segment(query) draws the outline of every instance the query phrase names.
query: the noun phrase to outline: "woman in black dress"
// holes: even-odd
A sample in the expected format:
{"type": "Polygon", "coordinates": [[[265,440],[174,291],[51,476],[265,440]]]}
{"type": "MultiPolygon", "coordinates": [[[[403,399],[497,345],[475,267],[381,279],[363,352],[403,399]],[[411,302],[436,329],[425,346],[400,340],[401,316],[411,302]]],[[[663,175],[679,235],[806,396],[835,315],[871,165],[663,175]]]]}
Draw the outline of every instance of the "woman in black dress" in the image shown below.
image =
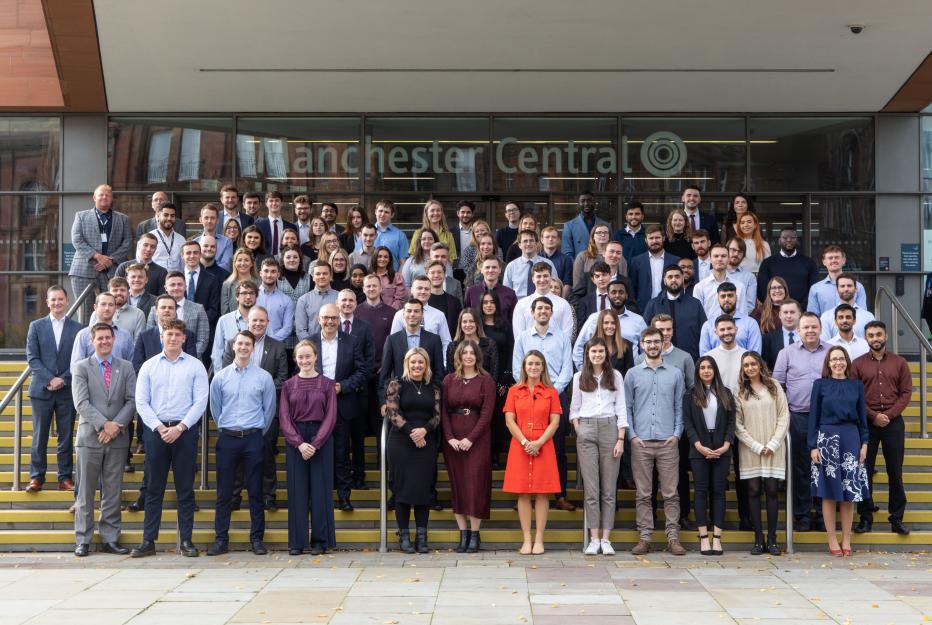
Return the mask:
{"type": "Polygon", "coordinates": [[[695,259],[696,255],[691,246],[692,229],[690,225],[685,212],[681,209],[674,209],[668,216],[666,224],[664,250],[680,258],[686,258],[695,259]]]}
{"type": "Polygon", "coordinates": [[[514,343],[513,331],[510,321],[504,319],[501,313],[501,306],[495,291],[485,290],[480,299],[480,304],[483,332],[497,347],[499,365],[497,375],[493,376],[496,383],[496,403],[492,421],[492,467],[497,470],[503,467],[500,457],[501,453],[506,452],[510,441],[510,435],[505,424],[503,409],[508,390],[514,381],[511,370],[511,366],[514,343]]]}
{"type": "Polygon", "coordinates": [[[437,464],[438,445],[436,432],[440,423],[441,390],[431,384],[431,373],[428,354],[422,347],[409,349],[405,356],[402,378],[393,378],[387,385],[385,412],[392,426],[389,431],[386,451],[395,502],[395,510],[400,549],[406,553],[428,553],[427,529],[432,492],[432,476],[437,464]],[[416,531],[415,545],[410,544],[409,523],[412,507],[414,511],[416,531]]]}

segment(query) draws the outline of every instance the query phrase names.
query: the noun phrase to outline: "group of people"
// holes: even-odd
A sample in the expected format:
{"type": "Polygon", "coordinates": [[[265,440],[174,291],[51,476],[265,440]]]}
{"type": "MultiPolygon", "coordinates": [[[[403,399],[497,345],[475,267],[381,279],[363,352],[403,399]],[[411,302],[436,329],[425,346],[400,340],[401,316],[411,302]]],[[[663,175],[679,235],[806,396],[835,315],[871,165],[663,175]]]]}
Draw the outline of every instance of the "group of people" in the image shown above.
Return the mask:
{"type": "Polygon", "coordinates": [[[713,215],[700,212],[701,190],[688,186],[664,227],[644,224],[644,206],[634,201],[625,208],[625,225],[613,234],[589,192],[578,197],[579,214],[560,229],[541,225],[514,202],[505,205],[506,224],[493,233],[467,200],[456,206],[457,224],[448,226],[442,202],[429,200],[411,240],[392,221],[396,211],[390,199],[377,202],[373,223],[355,206],[340,226],[334,203],[314,210],[307,195],[293,198],[294,221],[284,220],[282,194],[271,190],[263,197],[224,186],[218,204],[201,206],[198,231],[190,234],[165,193],[152,194],[153,218],[137,226],[135,248],[127,216],[112,209],[113,192],[102,184],[73,224],[72,293],[96,287],[88,328],[66,317],[68,295],[59,285],[48,290],[49,316],[32,322],[27,339],[34,427],[29,493],[44,488],[46,448],[52,418],[58,431],[58,488],[75,491],[76,555],[89,554],[95,489],[101,489],[100,532],[105,551],[128,553],[119,543],[121,476],[133,469],[133,451],[146,453],[140,497],[128,509],[145,513],[143,542],[130,552],[137,558],[155,553],[168,472],[174,472],[181,552],[193,557],[194,480],[202,415],[208,414],[217,427],[215,540],[207,555],[228,551],[230,517],[248,491],[251,548],[262,555],[266,511],[277,510],[277,444],[285,438],[289,551],[319,554],[335,546],[335,508],[351,513],[353,490],[366,488],[365,435],[379,433],[384,418],[391,425],[385,447],[400,550],[426,553],[430,509],[441,509],[436,486],[439,451],[449,472],[451,504],[460,532],[458,553],[481,549],[481,524],[490,517],[493,469],[505,467],[503,491],[516,494],[524,554],[543,553],[548,509],[576,510],[567,497],[567,438],[573,430],[590,538],[585,553],[610,555],[618,488],[636,490],[637,555],[650,552],[658,490],[662,498],[668,551],[682,556],[679,530],[697,528],[703,555],[721,555],[728,474],[734,466],[741,529],[754,531],[753,553],[781,553],[776,537],[779,482],[792,476],[796,530],[828,528],[832,553],[849,551],[854,501],[859,507],[858,531],[871,531],[874,508],[870,495],[875,457],[882,444],[889,481],[890,526],[903,534],[903,411],[913,390],[906,361],[886,349],[886,329],[868,313],[863,285],[844,271],[845,253],[834,245],[822,249],[825,279],[799,250],[796,229],[784,227],[772,255],[749,197],[737,194],[722,229],[713,215]],[[79,416],[76,464],[71,460],[75,408],[79,416]],[[842,541],[834,535],[836,503],[840,504],[842,541]],[[789,432],[794,454],[788,465],[783,441],[789,432]],[[762,491],[767,509],[767,537],[761,519],[762,491]]]}

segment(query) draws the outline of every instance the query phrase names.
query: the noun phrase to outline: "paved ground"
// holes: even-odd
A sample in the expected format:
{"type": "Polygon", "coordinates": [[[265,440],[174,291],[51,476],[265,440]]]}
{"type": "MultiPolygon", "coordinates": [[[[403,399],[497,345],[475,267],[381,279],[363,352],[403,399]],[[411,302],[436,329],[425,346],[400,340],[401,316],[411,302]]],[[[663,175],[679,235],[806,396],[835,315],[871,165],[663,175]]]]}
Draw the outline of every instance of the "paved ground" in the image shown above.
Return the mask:
{"type": "Polygon", "coordinates": [[[307,623],[395,625],[549,624],[560,625],[835,625],[921,625],[932,620],[932,559],[927,554],[873,553],[842,559],[810,553],[774,558],[731,553],[717,560],[693,554],[679,558],[656,553],[644,559],[625,555],[586,558],[575,552],[555,551],[542,556],[524,557],[511,552],[490,552],[464,557],[446,551],[418,557],[366,552],[341,552],[316,558],[275,553],[262,558],[243,553],[193,560],[169,554],[141,560],[97,554],[82,560],[63,554],[0,554],[0,625],[27,623],[31,625],[183,625],[307,623]]]}

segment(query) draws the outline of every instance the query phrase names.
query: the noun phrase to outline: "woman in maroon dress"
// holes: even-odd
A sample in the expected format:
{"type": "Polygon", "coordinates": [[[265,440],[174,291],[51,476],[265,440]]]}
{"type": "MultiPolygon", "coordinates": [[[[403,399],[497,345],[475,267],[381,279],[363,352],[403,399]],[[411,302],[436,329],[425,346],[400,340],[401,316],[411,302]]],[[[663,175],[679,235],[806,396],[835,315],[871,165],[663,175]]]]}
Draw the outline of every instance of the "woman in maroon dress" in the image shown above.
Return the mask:
{"type": "Polygon", "coordinates": [[[452,508],[460,531],[460,540],[456,552],[476,553],[479,549],[481,520],[490,518],[491,492],[491,421],[496,399],[495,382],[482,366],[483,357],[479,344],[469,338],[460,342],[453,355],[454,372],[447,375],[443,380],[442,429],[446,437],[443,447],[451,485],[452,508]]]}

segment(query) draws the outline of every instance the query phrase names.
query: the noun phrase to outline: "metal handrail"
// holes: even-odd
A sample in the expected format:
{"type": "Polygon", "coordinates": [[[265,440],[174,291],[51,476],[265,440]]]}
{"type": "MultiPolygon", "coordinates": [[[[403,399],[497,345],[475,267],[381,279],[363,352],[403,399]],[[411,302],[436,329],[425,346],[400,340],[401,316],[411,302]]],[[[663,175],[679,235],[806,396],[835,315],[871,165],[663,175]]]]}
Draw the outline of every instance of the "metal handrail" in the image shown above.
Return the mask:
{"type": "Polygon", "coordinates": [[[793,500],[792,445],[790,433],[788,428],[785,441],[786,451],[786,521],[786,545],[785,554],[794,554],[794,533],[793,525],[794,517],[793,500]]]}
{"type": "Polygon", "coordinates": [[[887,297],[891,304],[891,325],[889,334],[892,338],[893,352],[899,354],[898,345],[898,325],[900,315],[905,322],[907,327],[918,341],[920,348],[920,402],[920,434],[921,438],[927,438],[927,357],[932,354],[932,346],[901,302],[884,286],[877,286],[874,310],[879,312],[882,302],[883,296],[887,297]]]}
{"type": "MultiPolygon", "coordinates": [[[[208,460],[209,446],[208,442],[209,432],[209,402],[202,416],[201,421],[201,455],[200,478],[199,490],[203,491],[207,489],[207,480],[208,460]]],[[[214,374],[214,369],[212,363],[207,372],[209,386],[214,374]]]]}
{"type": "MultiPolygon", "coordinates": [[[[21,481],[20,474],[22,466],[21,458],[22,448],[22,422],[23,412],[22,389],[31,372],[31,367],[27,365],[0,403],[0,413],[12,402],[14,403],[14,434],[13,473],[12,492],[21,490],[21,481]]],[[[86,287],[66,312],[66,318],[72,317],[77,311],[78,321],[84,325],[84,303],[88,297],[95,289],[93,282],[86,287]]]]}
{"type": "Polygon", "coordinates": [[[380,532],[379,553],[387,553],[387,478],[386,455],[386,442],[388,434],[388,417],[383,417],[381,429],[381,435],[379,443],[380,455],[380,532]]]}

